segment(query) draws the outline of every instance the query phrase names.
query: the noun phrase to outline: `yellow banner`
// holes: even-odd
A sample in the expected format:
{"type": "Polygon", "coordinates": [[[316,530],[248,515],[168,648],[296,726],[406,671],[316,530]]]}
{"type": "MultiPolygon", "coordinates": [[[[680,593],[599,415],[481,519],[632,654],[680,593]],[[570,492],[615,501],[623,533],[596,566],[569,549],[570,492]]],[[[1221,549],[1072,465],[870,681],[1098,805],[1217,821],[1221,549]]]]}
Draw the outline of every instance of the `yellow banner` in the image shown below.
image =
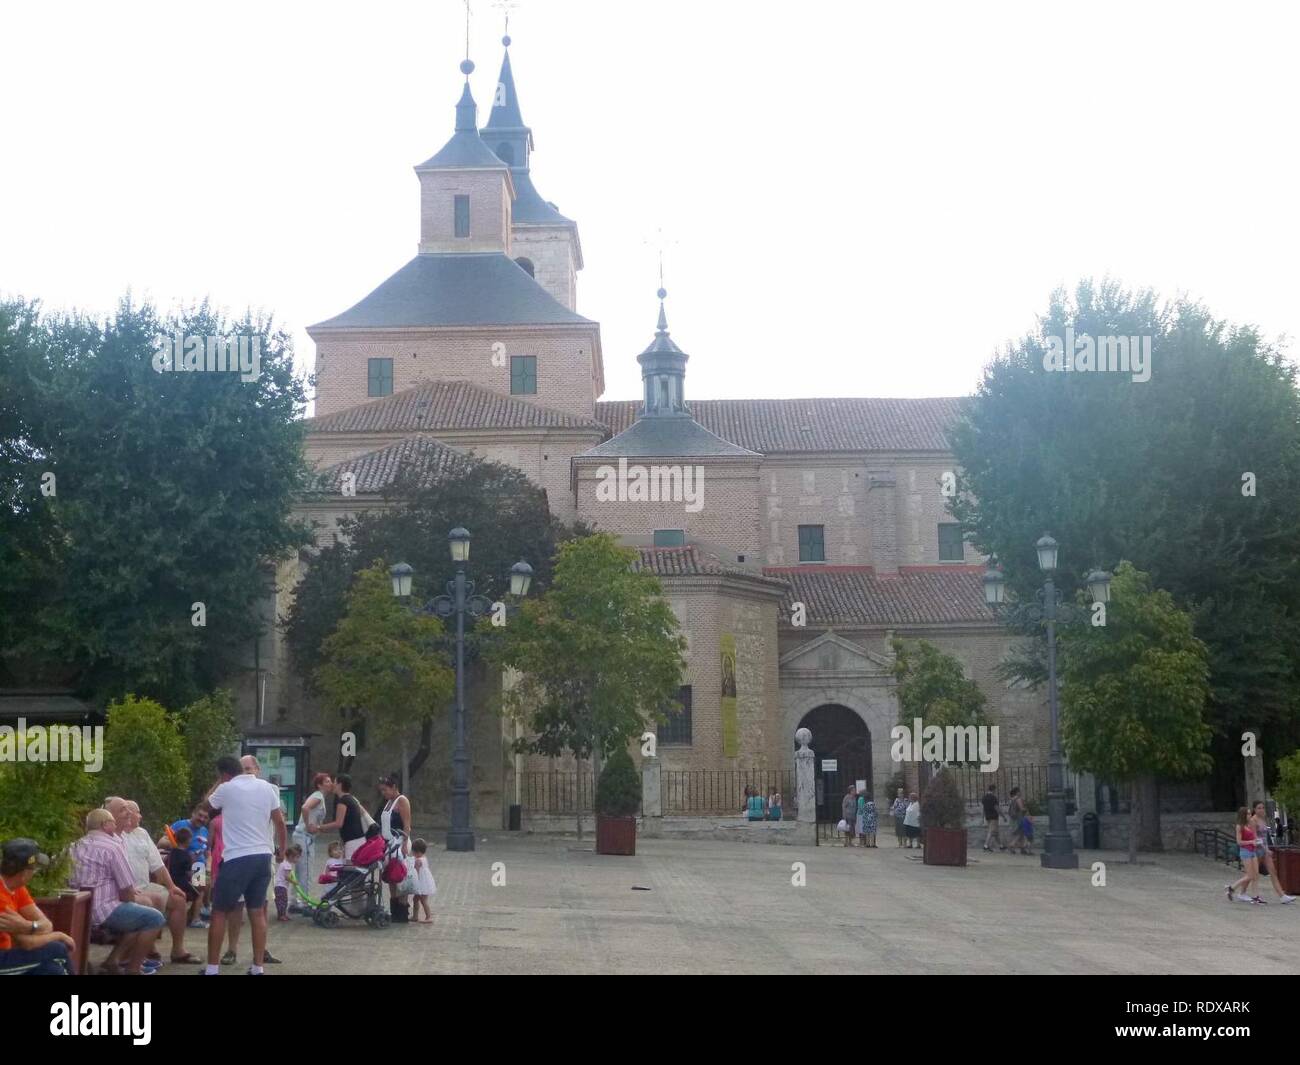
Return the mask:
{"type": "Polygon", "coordinates": [[[722,674],[721,697],[722,740],[724,757],[733,758],[738,756],[739,748],[736,679],[736,650],[734,634],[724,633],[720,638],[722,674]]]}

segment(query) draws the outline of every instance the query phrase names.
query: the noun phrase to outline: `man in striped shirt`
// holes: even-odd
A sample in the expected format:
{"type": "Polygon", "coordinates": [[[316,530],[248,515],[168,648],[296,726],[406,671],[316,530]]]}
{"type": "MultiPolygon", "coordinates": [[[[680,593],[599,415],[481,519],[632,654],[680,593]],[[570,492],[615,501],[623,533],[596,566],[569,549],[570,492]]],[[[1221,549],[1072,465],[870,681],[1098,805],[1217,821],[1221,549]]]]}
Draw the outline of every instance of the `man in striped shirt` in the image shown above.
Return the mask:
{"type": "Polygon", "coordinates": [[[146,971],[145,961],[165,924],[163,914],[153,907],[137,903],[135,880],[123,842],[115,833],[116,825],[111,813],[104,809],[90,811],[86,819],[86,835],[73,846],[75,869],[72,881],[75,886],[92,892],[91,925],[116,934],[120,938],[102,969],[110,971],[119,958],[121,971],[138,976],[146,971]]]}

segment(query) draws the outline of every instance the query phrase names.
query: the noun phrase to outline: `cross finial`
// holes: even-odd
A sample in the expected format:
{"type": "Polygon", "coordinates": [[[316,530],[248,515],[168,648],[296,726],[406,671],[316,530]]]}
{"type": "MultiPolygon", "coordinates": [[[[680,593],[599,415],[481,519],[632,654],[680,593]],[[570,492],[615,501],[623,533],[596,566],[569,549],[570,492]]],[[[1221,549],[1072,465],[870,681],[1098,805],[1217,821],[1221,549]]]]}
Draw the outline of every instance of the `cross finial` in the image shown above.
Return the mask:
{"type": "MultiPolygon", "coordinates": [[[[669,241],[665,239],[662,227],[657,227],[653,238],[647,237],[642,243],[656,247],[658,261],[659,275],[659,291],[664,293],[664,256],[665,248],[669,245],[675,245],[677,241],[669,241]]],[[[660,299],[664,298],[661,294],[660,299]]]]}

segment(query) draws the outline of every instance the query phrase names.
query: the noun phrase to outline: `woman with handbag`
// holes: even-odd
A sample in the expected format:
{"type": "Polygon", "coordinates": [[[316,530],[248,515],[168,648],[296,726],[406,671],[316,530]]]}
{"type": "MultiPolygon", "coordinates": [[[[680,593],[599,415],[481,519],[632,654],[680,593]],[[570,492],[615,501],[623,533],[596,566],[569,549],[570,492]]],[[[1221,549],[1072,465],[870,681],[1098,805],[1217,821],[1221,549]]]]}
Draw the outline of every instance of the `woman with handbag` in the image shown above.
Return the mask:
{"type": "Polygon", "coordinates": [[[399,836],[402,840],[402,854],[407,873],[401,882],[390,885],[390,914],[393,923],[409,923],[409,904],[406,897],[414,892],[414,863],[411,857],[409,830],[411,822],[411,810],[408,798],[401,793],[397,779],[391,775],[382,777],[379,781],[379,789],[385,801],[380,820],[381,831],[384,839],[390,843],[399,836]]]}

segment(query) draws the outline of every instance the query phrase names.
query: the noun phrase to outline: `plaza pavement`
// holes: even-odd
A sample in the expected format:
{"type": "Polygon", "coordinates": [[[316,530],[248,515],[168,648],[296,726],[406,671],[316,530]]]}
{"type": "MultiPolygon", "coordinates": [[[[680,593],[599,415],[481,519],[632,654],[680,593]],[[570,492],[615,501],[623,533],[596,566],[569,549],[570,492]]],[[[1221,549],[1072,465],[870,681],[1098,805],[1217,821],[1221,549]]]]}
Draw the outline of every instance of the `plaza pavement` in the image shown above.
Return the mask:
{"type": "MultiPolygon", "coordinates": [[[[1082,852],[1079,871],[1048,871],[1033,857],[972,851],[967,868],[928,867],[887,838],[880,848],[806,847],[640,839],[636,857],[596,856],[591,840],[498,833],[481,837],[473,854],[429,850],[439,890],[432,904],[434,923],[376,929],[346,919],[336,930],[319,929],[305,918],[271,925],[270,946],[285,963],[267,968],[270,974],[556,973],[907,973],[1238,974],[1251,977],[1300,971],[1300,903],[1260,907],[1226,902],[1227,867],[1188,853],[1148,856],[1134,869],[1121,852],[1082,852]],[[1107,886],[1092,887],[1091,862],[1106,862],[1107,886]],[[791,864],[806,864],[806,887],[793,886],[791,864]],[[493,887],[493,865],[501,862],[506,884],[493,887]]],[[[244,930],[237,967],[223,967],[223,974],[243,974],[251,948],[244,930]]],[[[189,947],[199,953],[204,932],[192,931],[189,947]]],[[[165,966],[162,973],[193,972],[193,967],[165,966]]]]}

